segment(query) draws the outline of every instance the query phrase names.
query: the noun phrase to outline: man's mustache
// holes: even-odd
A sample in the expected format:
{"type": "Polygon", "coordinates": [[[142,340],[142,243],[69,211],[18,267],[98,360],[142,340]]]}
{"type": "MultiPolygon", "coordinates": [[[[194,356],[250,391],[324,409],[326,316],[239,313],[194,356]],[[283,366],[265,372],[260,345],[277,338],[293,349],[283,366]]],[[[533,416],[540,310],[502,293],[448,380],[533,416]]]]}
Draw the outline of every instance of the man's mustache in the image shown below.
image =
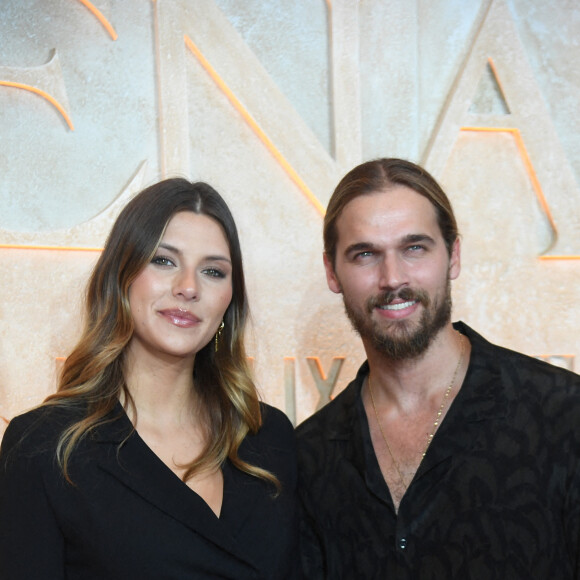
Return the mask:
{"type": "Polygon", "coordinates": [[[416,301],[420,303],[425,307],[428,307],[430,303],[429,297],[426,291],[422,290],[415,290],[411,288],[405,288],[395,291],[389,290],[370,298],[367,303],[367,308],[369,312],[372,312],[375,308],[391,304],[394,300],[399,299],[405,302],[410,301],[416,301]]]}

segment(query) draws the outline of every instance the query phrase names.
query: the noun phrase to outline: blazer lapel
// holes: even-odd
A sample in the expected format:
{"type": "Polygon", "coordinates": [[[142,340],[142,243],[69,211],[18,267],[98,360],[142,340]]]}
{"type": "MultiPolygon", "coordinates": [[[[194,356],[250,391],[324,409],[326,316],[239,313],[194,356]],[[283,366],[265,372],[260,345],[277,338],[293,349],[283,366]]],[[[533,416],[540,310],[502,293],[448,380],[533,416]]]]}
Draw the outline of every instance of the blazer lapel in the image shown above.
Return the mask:
{"type": "Polygon", "coordinates": [[[233,537],[237,538],[241,532],[246,521],[251,517],[255,517],[257,511],[256,505],[259,501],[263,501],[268,491],[264,489],[264,484],[257,478],[246,475],[228,463],[224,464],[224,499],[222,507],[222,517],[220,518],[230,531],[233,537]]]}
{"type": "MultiPolygon", "coordinates": [[[[99,467],[138,495],[145,501],[181,523],[194,532],[204,537],[225,551],[245,562],[250,563],[237,547],[230,530],[213,512],[201,497],[192,490],[169,469],[142,440],[121,408],[121,413],[118,419],[113,422],[100,426],[96,431],[93,438],[104,450],[99,455],[99,467]]],[[[224,484],[224,504],[226,499],[226,490],[224,484]]]]}

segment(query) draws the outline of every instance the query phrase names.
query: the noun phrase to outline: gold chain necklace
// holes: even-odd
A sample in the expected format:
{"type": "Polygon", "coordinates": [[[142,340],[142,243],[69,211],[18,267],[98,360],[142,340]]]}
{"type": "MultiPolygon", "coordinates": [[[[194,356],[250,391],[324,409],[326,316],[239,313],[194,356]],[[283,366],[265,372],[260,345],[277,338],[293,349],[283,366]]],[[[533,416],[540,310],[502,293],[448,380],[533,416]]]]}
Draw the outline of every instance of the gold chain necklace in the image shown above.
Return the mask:
{"type": "MultiPolygon", "coordinates": [[[[465,348],[465,340],[460,333],[461,341],[461,347],[460,356],[452,378],[443,396],[441,403],[437,412],[431,433],[428,436],[426,446],[421,456],[421,463],[427,452],[440,423],[443,412],[450,395],[452,389],[457,377],[458,372],[462,362],[465,348]]],[[[377,423],[384,442],[386,446],[394,466],[400,479],[405,491],[407,490],[409,484],[405,480],[401,472],[399,465],[395,459],[389,444],[385,435],[380,421],[375,403],[371,381],[371,377],[369,372],[368,381],[369,391],[374,412],[377,423]]]]}

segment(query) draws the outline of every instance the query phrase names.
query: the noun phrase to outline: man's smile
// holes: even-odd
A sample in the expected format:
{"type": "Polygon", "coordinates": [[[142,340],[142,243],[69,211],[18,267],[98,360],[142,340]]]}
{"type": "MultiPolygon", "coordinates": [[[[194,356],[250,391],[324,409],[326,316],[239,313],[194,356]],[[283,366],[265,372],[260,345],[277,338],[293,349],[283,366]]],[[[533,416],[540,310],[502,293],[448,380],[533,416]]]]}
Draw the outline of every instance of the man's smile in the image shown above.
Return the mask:
{"type": "Polygon", "coordinates": [[[411,307],[412,306],[418,302],[415,299],[414,301],[410,301],[393,304],[389,304],[378,306],[379,309],[384,310],[394,310],[392,311],[400,310],[411,307]]]}

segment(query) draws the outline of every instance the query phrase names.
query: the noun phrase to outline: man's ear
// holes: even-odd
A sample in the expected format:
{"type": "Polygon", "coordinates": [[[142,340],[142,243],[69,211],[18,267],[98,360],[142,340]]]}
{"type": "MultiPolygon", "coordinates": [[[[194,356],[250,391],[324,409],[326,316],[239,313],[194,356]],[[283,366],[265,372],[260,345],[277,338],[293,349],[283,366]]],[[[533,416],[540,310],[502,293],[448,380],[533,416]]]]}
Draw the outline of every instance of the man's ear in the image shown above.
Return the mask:
{"type": "Polygon", "coordinates": [[[336,276],[332,262],[332,261],[326,253],[323,253],[323,260],[326,273],[327,283],[330,290],[335,293],[342,293],[342,289],[337,277],[336,276]]]}
{"type": "Polygon", "coordinates": [[[459,276],[461,268],[461,255],[460,240],[458,236],[453,245],[450,257],[449,270],[449,280],[455,280],[459,276]]]}

